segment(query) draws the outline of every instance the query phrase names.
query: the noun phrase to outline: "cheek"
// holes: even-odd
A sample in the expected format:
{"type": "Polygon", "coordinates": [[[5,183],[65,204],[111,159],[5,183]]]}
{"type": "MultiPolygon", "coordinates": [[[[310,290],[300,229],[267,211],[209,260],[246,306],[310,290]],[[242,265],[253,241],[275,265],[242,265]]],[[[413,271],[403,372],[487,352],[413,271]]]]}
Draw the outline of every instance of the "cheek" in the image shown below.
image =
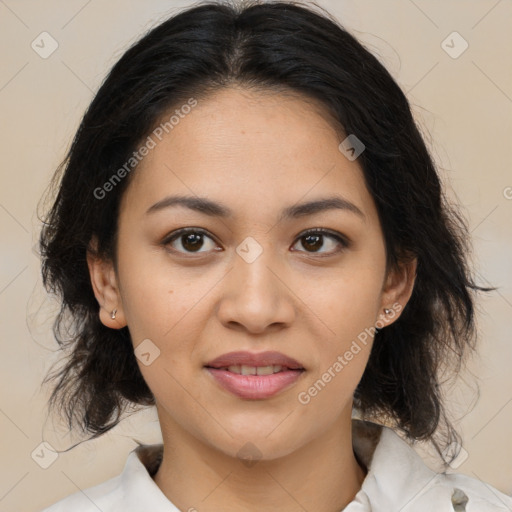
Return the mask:
{"type": "Polygon", "coordinates": [[[178,272],[165,262],[165,254],[155,254],[155,249],[147,250],[130,249],[127,245],[119,260],[119,278],[122,285],[121,291],[123,307],[134,344],[140,339],[153,337],[157,343],[166,343],[178,326],[180,321],[199,301],[201,297],[200,290],[189,285],[193,278],[184,276],[183,272],[178,272]]]}
{"type": "Polygon", "coordinates": [[[321,287],[309,295],[308,303],[322,322],[328,329],[322,329],[328,336],[316,336],[319,357],[317,365],[308,384],[315,386],[308,395],[315,399],[320,408],[328,410],[330,400],[351,396],[361,377],[367,364],[375,331],[375,323],[378,318],[382,284],[385,269],[381,259],[374,258],[354,257],[336,279],[323,283],[321,287]]]}
{"type": "Polygon", "coordinates": [[[374,325],[380,308],[382,284],[384,277],[384,268],[380,261],[375,260],[363,261],[358,262],[358,255],[354,255],[351,261],[337,274],[335,279],[327,279],[321,282],[319,286],[309,288],[307,302],[318,317],[329,329],[329,337],[342,343],[357,336],[361,332],[374,325]]]}
{"type": "Polygon", "coordinates": [[[190,285],[194,278],[165,265],[164,257],[153,252],[132,250],[125,248],[123,256],[119,261],[119,277],[122,284],[122,295],[123,307],[131,338],[137,356],[139,346],[148,346],[143,352],[152,354],[150,358],[138,358],[137,362],[144,379],[158,400],[172,398],[174,403],[179,402],[180,385],[189,381],[192,361],[194,354],[194,340],[199,338],[201,326],[197,316],[203,313],[201,299],[205,292],[204,287],[190,285]]]}
{"type": "Polygon", "coordinates": [[[357,301],[340,300],[328,321],[331,328],[336,334],[329,337],[321,337],[318,341],[318,363],[312,370],[310,377],[303,385],[299,391],[297,398],[299,403],[304,406],[303,414],[311,417],[321,415],[325,424],[335,421],[341,411],[350,405],[356,388],[365,370],[369,357],[375,332],[374,325],[375,320],[374,313],[373,296],[359,296],[357,301]]]}

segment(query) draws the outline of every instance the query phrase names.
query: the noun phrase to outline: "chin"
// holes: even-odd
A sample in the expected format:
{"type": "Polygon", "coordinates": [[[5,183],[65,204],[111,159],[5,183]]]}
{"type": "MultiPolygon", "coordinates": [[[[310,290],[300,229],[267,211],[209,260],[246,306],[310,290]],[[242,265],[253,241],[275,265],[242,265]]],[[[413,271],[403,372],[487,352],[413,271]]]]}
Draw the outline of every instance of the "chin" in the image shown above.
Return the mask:
{"type": "MultiPolygon", "coordinates": [[[[249,467],[251,461],[270,461],[284,457],[292,453],[308,440],[304,440],[296,439],[285,429],[276,428],[281,420],[273,423],[273,428],[267,429],[262,429],[252,424],[239,425],[237,429],[226,429],[232,436],[223,431],[222,439],[207,436],[206,442],[215,449],[230,457],[239,459],[242,462],[246,461],[249,467]]],[[[300,432],[300,429],[294,428],[295,432],[300,432]]]]}

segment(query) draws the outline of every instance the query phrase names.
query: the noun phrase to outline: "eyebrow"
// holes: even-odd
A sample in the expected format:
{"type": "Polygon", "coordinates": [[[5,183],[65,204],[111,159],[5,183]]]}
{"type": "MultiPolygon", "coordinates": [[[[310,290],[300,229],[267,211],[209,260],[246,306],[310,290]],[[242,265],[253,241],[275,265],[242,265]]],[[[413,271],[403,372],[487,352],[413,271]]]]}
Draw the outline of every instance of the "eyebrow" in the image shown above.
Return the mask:
{"type": "MultiPolygon", "coordinates": [[[[212,217],[233,218],[233,210],[222,204],[203,197],[178,195],[175,195],[166,197],[154,204],[146,211],[146,215],[154,213],[172,207],[181,206],[212,217]]],[[[351,202],[344,198],[339,196],[332,196],[330,197],[322,198],[307,202],[290,206],[284,209],[279,217],[279,221],[313,215],[325,211],[335,209],[347,211],[355,214],[364,220],[367,219],[361,209],[351,202]]]]}

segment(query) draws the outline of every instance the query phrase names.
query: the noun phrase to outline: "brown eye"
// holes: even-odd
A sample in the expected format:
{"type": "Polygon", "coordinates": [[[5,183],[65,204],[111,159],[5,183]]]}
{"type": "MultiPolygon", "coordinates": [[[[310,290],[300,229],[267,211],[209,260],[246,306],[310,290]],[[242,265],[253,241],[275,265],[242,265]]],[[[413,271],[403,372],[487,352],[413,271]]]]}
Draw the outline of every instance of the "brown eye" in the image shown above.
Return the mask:
{"type": "Polygon", "coordinates": [[[298,240],[308,253],[331,254],[339,252],[344,248],[347,248],[349,245],[348,241],[340,235],[324,229],[312,229],[302,234],[298,240]],[[327,251],[321,251],[321,249],[327,245],[327,251]],[[326,240],[330,240],[330,243],[326,243],[326,240]],[[335,249],[337,245],[339,249],[335,249]]]}
{"type": "Polygon", "coordinates": [[[164,240],[163,245],[170,246],[173,251],[183,253],[203,253],[208,252],[208,248],[205,252],[200,250],[205,246],[205,240],[209,239],[214,244],[211,244],[214,248],[216,245],[212,238],[206,234],[203,230],[190,228],[178,230],[164,240]]]}

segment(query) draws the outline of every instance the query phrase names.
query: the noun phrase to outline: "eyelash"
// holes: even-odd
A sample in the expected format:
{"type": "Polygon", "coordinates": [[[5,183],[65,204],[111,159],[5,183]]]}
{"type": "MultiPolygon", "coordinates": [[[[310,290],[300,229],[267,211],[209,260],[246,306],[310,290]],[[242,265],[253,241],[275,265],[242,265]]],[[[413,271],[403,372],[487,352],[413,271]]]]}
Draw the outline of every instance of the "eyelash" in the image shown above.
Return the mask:
{"type": "MultiPolygon", "coordinates": [[[[336,251],[325,254],[316,252],[300,251],[298,252],[305,252],[309,255],[315,255],[320,258],[332,256],[346,249],[350,246],[350,242],[347,238],[336,232],[323,228],[311,228],[301,233],[296,239],[293,245],[295,245],[297,241],[310,235],[320,235],[327,236],[336,240],[340,244],[342,248],[336,251]]],[[[183,228],[169,234],[162,242],[162,245],[166,247],[183,235],[192,233],[197,234],[202,234],[215,241],[213,237],[209,235],[207,231],[201,228],[183,228]]],[[[186,254],[190,254],[190,255],[207,253],[207,251],[199,252],[183,252],[170,248],[169,251],[182,255],[186,254]]]]}

